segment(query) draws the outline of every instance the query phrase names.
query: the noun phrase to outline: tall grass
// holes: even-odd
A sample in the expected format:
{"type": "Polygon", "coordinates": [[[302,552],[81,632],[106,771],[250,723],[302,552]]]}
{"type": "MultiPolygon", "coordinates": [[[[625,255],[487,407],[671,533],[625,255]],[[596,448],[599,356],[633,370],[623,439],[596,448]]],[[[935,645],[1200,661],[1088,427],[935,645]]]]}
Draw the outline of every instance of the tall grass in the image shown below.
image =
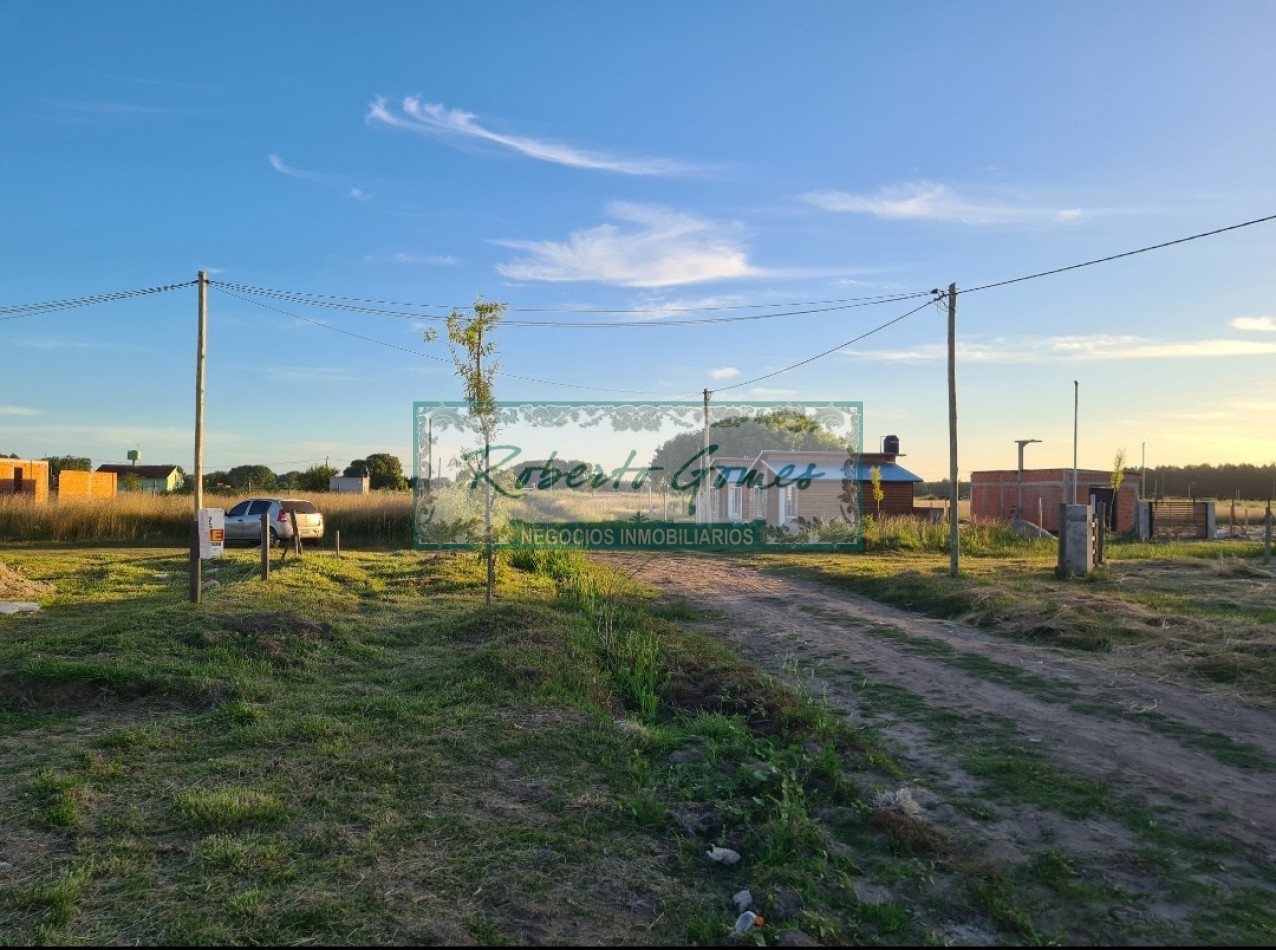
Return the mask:
{"type": "MultiPolygon", "coordinates": [[[[905,516],[887,516],[879,519],[867,514],[864,518],[865,549],[870,552],[903,551],[943,553],[950,551],[950,532],[948,524],[905,516]]],[[[1052,555],[1057,549],[1055,540],[1029,538],[1016,533],[1007,524],[986,522],[974,523],[962,522],[959,526],[959,538],[962,552],[973,556],[1052,555]]]]}
{"type": "MultiPolygon", "coordinates": [[[[121,493],[110,499],[52,499],[46,504],[34,504],[28,499],[10,496],[0,497],[0,542],[34,542],[106,544],[144,542],[150,544],[188,544],[194,516],[193,496],[178,494],[121,493]]],[[[317,494],[309,495],[325,516],[325,545],[332,545],[339,531],[343,544],[374,548],[402,549],[411,547],[412,498],[409,493],[377,493],[367,495],[317,494]]],[[[205,494],[204,507],[229,509],[245,496],[205,494]]],[[[283,491],[280,495],[290,498],[294,493],[283,491]]]]}

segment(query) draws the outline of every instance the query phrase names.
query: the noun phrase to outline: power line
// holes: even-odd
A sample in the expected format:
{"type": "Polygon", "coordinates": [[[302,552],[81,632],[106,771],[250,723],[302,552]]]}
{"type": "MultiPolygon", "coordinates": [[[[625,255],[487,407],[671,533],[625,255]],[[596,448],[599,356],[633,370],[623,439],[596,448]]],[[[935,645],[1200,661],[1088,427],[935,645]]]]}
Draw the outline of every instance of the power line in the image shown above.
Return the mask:
{"type": "MultiPolygon", "coordinates": [[[[844,301],[827,301],[813,302],[809,309],[783,310],[761,314],[745,314],[728,317],[633,321],[564,321],[502,320],[502,327],[557,329],[612,329],[663,328],[763,320],[825,313],[895,302],[926,296],[923,291],[900,294],[848,299],[844,301]],[[813,306],[828,302],[830,306],[813,306]]],[[[213,285],[223,288],[228,292],[232,290],[287,302],[360,313],[400,318],[445,322],[448,317],[431,314],[403,312],[340,302],[344,299],[357,300],[357,298],[337,298],[333,295],[324,295],[275,291],[213,281],[213,285]]],[[[507,308],[515,312],[612,313],[700,312],[697,308],[640,310],[550,310],[546,308],[507,308]]],[[[804,304],[768,304],[764,305],[741,305],[740,308],[785,307],[809,306],[804,304]]],[[[440,305],[385,302],[395,306],[435,307],[440,305]]],[[[708,311],[734,308],[702,308],[708,311]]]]}
{"type": "MultiPolygon", "coordinates": [[[[368,337],[285,311],[273,306],[223,290],[227,295],[288,317],[306,322],[321,328],[353,337],[360,340],[440,362],[450,363],[450,360],[427,353],[368,337]]],[[[663,392],[605,388],[537,378],[497,370],[497,375],[511,379],[589,391],[635,395],[668,395],[663,392]]]]}
{"type": "Polygon", "coordinates": [[[85,297],[0,307],[0,320],[10,320],[47,313],[89,306],[137,297],[156,294],[193,286],[195,281],[178,283],[142,289],[94,295],[85,297]]]}
{"type": "Polygon", "coordinates": [[[844,347],[851,345],[895,324],[919,312],[932,304],[934,300],[928,299],[925,303],[850,340],[840,344],[813,356],[773,372],[714,390],[714,392],[720,392],[748,385],[777,376],[826,356],[844,347]]]}
{"type": "MultiPolygon", "coordinates": [[[[798,308],[832,306],[846,304],[869,305],[892,302],[924,295],[923,291],[905,293],[782,303],[752,304],[729,304],[695,307],[605,308],[523,308],[506,305],[507,312],[522,313],[612,314],[692,313],[771,308],[798,308]]],[[[332,301],[331,306],[346,306],[336,301],[348,301],[352,304],[377,304],[385,306],[412,307],[457,310],[469,310],[471,305],[448,305],[352,297],[303,291],[289,291],[210,280],[210,284],[255,295],[281,298],[296,302],[332,301]]],[[[551,326],[573,326],[574,324],[502,320],[502,325],[551,326]]],[[[382,313],[396,313],[375,308],[364,308],[351,305],[349,309],[359,312],[382,313]]],[[[442,319],[447,318],[418,314],[397,314],[419,318],[442,319]]],[[[602,326],[620,326],[626,324],[587,324],[602,326]]],[[[659,325],[670,325],[670,321],[660,321],[659,325]]]]}
{"type": "Polygon", "coordinates": [[[961,294],[966,294],[1039,278],[1140,254],[1155,250],[1204,238],[1275,220],[1276,215],[1270,215],[1248,221],[1116,254],[1080,263],[957,291],[961,294]]]}

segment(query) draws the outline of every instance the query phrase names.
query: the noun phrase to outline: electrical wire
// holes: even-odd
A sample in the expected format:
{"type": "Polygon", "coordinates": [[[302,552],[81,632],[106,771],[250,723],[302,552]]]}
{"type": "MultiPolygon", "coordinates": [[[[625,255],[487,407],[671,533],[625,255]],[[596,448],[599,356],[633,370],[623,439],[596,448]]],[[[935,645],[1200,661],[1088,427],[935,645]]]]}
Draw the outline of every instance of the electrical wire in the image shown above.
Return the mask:
{"type": "Polygon", "coordinates": [[[824,357],[842,348],[853,344],[885,329],[925,309],[934,303],[935,299],[928,299],[925,303],[850,340],[839,344],[825,351],[773,372],[721,388],[711,392],[722,392],[748,385],[780,375],[824,357]]]}
{"type": "MultiPolygon", "coordinates": [[[[720,305],[697,307],[603,308],[525,308],[506,306],[507,312],[518,313],[618,314],[692,313],[771,308],[803,308],[841,305],[845,304],[868,305],[891,302],[926,295],[920,291],[905,293],[785,303],[720,305]]],[[[287,291],[212,280],[208,283],[245,293],[282,298],[295,302],[332,301],[331,306],[345,307],[335,301],[348,301],[352,304],[377,304],[387,306],[432,308],[464,311],[470,309],[470,305],[448,305],[395,301],[352,297],[303,291],[287,291]]],[[[550,326],[575,326],[570,324],[544,322],[503,320],[501,325],[550,326]]],[[[396,313],[379,309],[348,306],[352,311],[376,313],[396,313]]],[[[405,316],[447,319],[430,315],[412,314],[398,314],[405,316]]],[[[627,324],[586,324],[590,326],[622,326],[627,324]]],[[[670,321],[660,321],[658,325],[670,325],[670,321]]]]}
{"type": "Polygon", "coordinates": [[[1276,214],[1240,223],[1112,255],[1080,263],[974,287],[958,291],[959,295],[972,293],[1061,273],[1140,254],[1224,233],[1259,224],[1276,220],[1276,214]]]}
{"type": "MultiPolygon", "coordinates": [[[[595,321],[546,321],[502,319],[502,327],[558,329],[610,329],[663,328],[763,320],[826,313],[896,302],[927,295],[923,291],[900,294],[813,303],[829,303],[834,305],[797,310],[783,310],[761,314],[747,314],[725,317],[611,322],[595,321]]],[[[213,281],[209,282],[227,291],[236,291],[283,301],[351,312],[445,323],[448,317],[431,314],[403,312],[340,302],[343,298],[327,295],[285,292],[213,281]]],[[[653,310],[610,310],[552,311],[544,308],[524,310],[517,308],[506,308],[510,312],[618,313],[700,312],[696,308],[653,310]]],[[[768,305],[740,305],[749,308],[808,306],[801,304],[772,304],[768,305]]],[[[384,302],[394,306],[412,306],[435,307],[440,305],[384,302]]],[[[732,309],[720,307],[703,310],[732,309]]]]}
{"type": "MultiPolygon", "coordinates": [[[[439,362],[450,363],[451,360],[358,334],[296,314],[288,312],[261,302],[228,291],[223,288],[223,293],[245,302],[315,326],[375,344],[439,362]]],[[[589,391],[633,395],[650,395],[667,396],[665,392],[607,388],[590,386],[543,379],[497,370],[496,375],[511,379],[589,391]]]]}
{"type": "Polygon", "coordinates": [[[162,293],[196,285],[196,280],[149,288],[95,295],[86,297],[0,307],[0,320],[10,320],[47,313],[89,306],[137,297],[162,293]]]}

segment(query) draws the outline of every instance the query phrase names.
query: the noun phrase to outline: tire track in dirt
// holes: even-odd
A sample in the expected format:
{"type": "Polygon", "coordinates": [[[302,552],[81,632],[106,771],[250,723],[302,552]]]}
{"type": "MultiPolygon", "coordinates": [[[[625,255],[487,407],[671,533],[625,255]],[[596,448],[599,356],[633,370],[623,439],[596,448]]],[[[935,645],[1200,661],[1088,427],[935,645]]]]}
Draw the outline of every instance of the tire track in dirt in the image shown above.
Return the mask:
{"type": "MultiPolygon", "coordinates": [[[[994,715],[1012,719],[1046,756],[1072,771],[1140,792],[1152,803],[1174,809],[1191,830],[1223,835],[1270,855],[1276,851],[1276,772],[1229,766],[1163,730],[1155,732],[1138,713],[1152,711],[1200,734],[1219,733],[1261,752],[1269,767],[1276,767],[1276,715],[1266,710],[1226,703],[1211,695],[1110,670],[1093,662],[1001,638],[961,624],[930,619],[810,580],[760,572],[737,560],[683,554],[636,561],[614,556],[604,559],[667,596],[726,615],[693,626],[731,641],[749,660],[772,673],[792,679],[785,660],[816,655],[825,671],[856,671],[879,682],[909,689],[937,706],[971,716],[994,715]],[[954,666],[953,660],[981,657],[1023,674],[1018,688],[954,666]],[[1128,711],[1120,718],[1070,709],[1080,702],[1128,711]]],[[[936,774],[961,772],[952,761],[926,761],[938,751],[916,740],[916,728],[904,723],[899,735],[909,765],[936,774]]],[[[855,690],[831,689],[826,695],[855,722],[861,716],[855,690]]]]}

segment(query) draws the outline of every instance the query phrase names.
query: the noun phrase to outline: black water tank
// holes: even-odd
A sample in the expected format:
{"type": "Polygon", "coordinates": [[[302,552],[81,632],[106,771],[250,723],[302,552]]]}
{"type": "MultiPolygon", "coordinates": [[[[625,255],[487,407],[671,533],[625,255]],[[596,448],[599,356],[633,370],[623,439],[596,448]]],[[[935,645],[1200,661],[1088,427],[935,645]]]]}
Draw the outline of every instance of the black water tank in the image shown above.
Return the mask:
{"type": "Polygon", "coordinates": [[[886,454],[899,455],[899,438],[895,435],[886,435],[883,440],[883,452],[886,454]]]}

